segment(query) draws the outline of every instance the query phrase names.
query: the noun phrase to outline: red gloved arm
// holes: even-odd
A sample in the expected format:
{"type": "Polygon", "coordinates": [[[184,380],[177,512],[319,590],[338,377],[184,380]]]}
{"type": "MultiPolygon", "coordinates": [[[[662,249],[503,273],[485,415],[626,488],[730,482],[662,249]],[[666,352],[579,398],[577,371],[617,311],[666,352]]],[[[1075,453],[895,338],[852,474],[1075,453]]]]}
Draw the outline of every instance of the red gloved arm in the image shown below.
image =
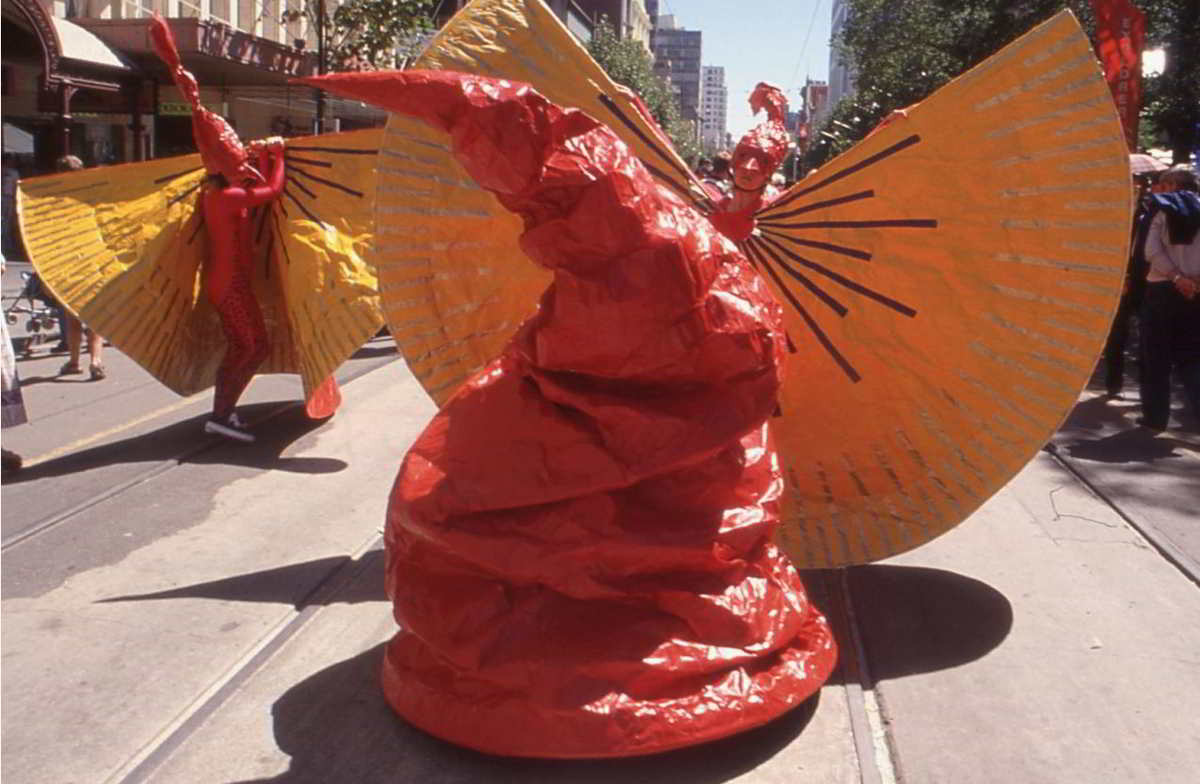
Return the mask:
{"type": "Polygon", "coordinates": [[[265,184],[248,187],[229,187],[222,190],[221,195],[225,204],[232,208],[250,208],[273,201],[282,193],[286,172],[283,147],[279,147],[273,156],[268,148],[259,152],[259,168],[267,172],[265,184]]]}
{"type": "MultiPolygon", "coordinates": [[[[469,173],[482,187],[506,195],[520,194],[545,183],[545,166],[562,140],[599,126],[581,112],[565,112],[524,84],[446,71],[411,70],[400,72],[348,72],[303,79],[299,81],[421,120],[451,136],[455,153],[469,173]]],[[[559,166],[559,173],[571,167],[559,166]]]]}

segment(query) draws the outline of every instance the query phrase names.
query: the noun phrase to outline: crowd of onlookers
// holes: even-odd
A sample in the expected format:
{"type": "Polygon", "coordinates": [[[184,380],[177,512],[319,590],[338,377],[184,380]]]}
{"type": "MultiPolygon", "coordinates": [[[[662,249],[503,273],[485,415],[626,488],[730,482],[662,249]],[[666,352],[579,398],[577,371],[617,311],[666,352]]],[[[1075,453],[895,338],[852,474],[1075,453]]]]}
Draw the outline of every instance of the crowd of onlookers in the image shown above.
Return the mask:
{"type": "Polygon", "coordinates": [[[1200,189],[1195,171],[1185,164],[1162,171],[1134,176],[1138,187],[1138,201],[1132,230],[1133,236],[1125,286],[1104,351],[1105,386],[1108,396],[1120,397],[1124,384],[1124,360],[1131,321],[1137,318],[1137,375],[1142,411],[1138,424],[1159,433],[1168,427],[1172,374],[1177,374],[1192,413],[1200,420],[1200,232],[1200,189]]]}

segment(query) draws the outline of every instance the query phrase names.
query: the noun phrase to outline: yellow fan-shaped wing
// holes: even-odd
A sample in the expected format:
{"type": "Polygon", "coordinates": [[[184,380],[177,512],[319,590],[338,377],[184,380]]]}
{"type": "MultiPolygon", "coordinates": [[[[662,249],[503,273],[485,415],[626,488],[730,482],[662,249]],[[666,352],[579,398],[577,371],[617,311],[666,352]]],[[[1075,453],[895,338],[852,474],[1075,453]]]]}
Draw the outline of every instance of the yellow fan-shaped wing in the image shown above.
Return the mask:
{"type": "MultiPolygon", "coordinates": [[[[377,264],[385,313],[392,333],[413,370],[433,398],[440,403],[469,375],[498,354],[517,327],[531,312],[550,279],[548,272],[531,263],[516,245],[522,222],[472,181],[451,157],[445,136],[415,120],[391,114],[383,144],[377,201],[379,231],[377,264]]],[[[706,207],[706,199],[691,186],[691,173],[653,123],[644,118],[629,94],[615,84],[540,0],[485,0],[469,4],[442,29],[415,66],[482,74],[531,83],[543,94],[560,105],[580,107],[618,131],[660,181],[697,206],[706,207]]]]}
{"type": "MultiPolygon", "coordinates": [[[[200,199],[205,175],[198,155],[193,155],[29,179],[19,184],[18,207],[27,250],[43,281],[68,308],[176,393],[189,394],[212,385],[226,344],[217,314],[205,298],[202,285],[206,242],[200,199]]],[[[373,239],[373,180],[381,130],[373,130],[287,140],[287,187],[279,201],[251,213],[255,245],[253,283],[273,346],[261,372],[300,372],[307,396],[382,324],[374,273],[367,263],[373,239]]]]}
{"type": "MultiPolygon", "coordinates": [[[[759,231],[743,248],[774,287],[787,315],[792,346],[779,417],[772,421],[789,479],[781,541],[798,566],[822,567],[872,561],[915,547],[954,527],[1015,474],[1046,441],[1066,414],[1090,372],[1118,298],[1126,259],[1132,196],[1120,125],[1085,35],[1066,11],[1018,40],[790,190],[759,215],[759,231]]],[[[392,332],[429,393],[439,401],[502,348],[512,331],[532,310],[548,279],[516,249],[520,223],[474,185],[450,157],[443,137],[393,116],[384,142],[379,197],[381,284],[392,332]]],[[[420,64],[526,81],[558,103],[583,107],[621,134],[645,162],[687,197],[687,180],[670,165],[674,153],[655,149],[653,130],[637,125],[636,111],[621,109],[620,94],[538,0],[479,0],[460,13],[434,42],[420,64]]]]}
{"type": "Polygon", "coordinates": [[[782,542],[799,564],[828,566],[871,561],[914,547],[955,526],[1012,477],[1050,437],[1069,411],[1090,375],[1120,294],[1127,257],[1132,198],[1127,157],[1117,115],[1085,34],[1067,11],[1027,34],[797,185],[758,215],[759,234],[745,243],[746,250],[773,285],[788,316],[789,335],[797,350],[789,365],[775,429],[790,482],[782,542]]]}

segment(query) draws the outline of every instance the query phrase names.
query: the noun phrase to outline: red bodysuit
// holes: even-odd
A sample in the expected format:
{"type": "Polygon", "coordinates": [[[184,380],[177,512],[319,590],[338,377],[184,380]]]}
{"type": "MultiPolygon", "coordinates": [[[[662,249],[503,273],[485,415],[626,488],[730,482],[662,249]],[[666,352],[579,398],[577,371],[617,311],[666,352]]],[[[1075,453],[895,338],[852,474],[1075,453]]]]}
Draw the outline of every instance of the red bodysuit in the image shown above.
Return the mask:
{"type": "Polygon", "coordinates": [[[206,292],[209,300],[218,311],[227,340],[227,349],[217,375],[213,409],[213,418],[224,421],[233,413],[238,399],[271,349],[262,314],[252,289],[253,238],[249,210],[278,198],[283,189],[285,170],[283,146],[279,145],[271,152],[266,149],[260,150],[260,170],[267,173],[267,184],[245,187],[231,184],[225,187],[210,186],[205,192],[203,203],[204,217],[209,246],[206,262],[206,292]]]}

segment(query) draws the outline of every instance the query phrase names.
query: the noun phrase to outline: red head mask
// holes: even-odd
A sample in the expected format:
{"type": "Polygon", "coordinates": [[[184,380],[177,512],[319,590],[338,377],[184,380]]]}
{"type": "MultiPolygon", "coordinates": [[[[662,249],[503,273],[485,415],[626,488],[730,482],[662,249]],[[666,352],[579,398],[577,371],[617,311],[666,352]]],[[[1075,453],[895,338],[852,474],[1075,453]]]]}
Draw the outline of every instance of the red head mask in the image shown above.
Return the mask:
{"type": "Polygon", "coordinates": [[[193,133],[196,144],[207,171],[211,174],[221,173],[230,184],[239,184],[247,180],[263,182],[264,178],[249,162],[247,152],[236,133],[224,118],[212,112],[201,104],[198,86],[194,76],[182,66],[178,50],[170,30],[161,16],[155,13],[150,22],[150,30],[153,47],[160,58],[166,63],[177,86],[192,107],[193,133]]]}
{"type": "Polygon", "coordinates": [[[745,134],[739,142],[733,156],[735,160],[739,157],[739,153],[752,152],[763,160],[768,176],[782,163],[791,146],[789,135],[784,125],[787,108],[787,99],[778,87],[761,81],[755,88],[750,97],[750,105],[754,114],[764,109],[768,117],[765,121],[745,134]]]}

